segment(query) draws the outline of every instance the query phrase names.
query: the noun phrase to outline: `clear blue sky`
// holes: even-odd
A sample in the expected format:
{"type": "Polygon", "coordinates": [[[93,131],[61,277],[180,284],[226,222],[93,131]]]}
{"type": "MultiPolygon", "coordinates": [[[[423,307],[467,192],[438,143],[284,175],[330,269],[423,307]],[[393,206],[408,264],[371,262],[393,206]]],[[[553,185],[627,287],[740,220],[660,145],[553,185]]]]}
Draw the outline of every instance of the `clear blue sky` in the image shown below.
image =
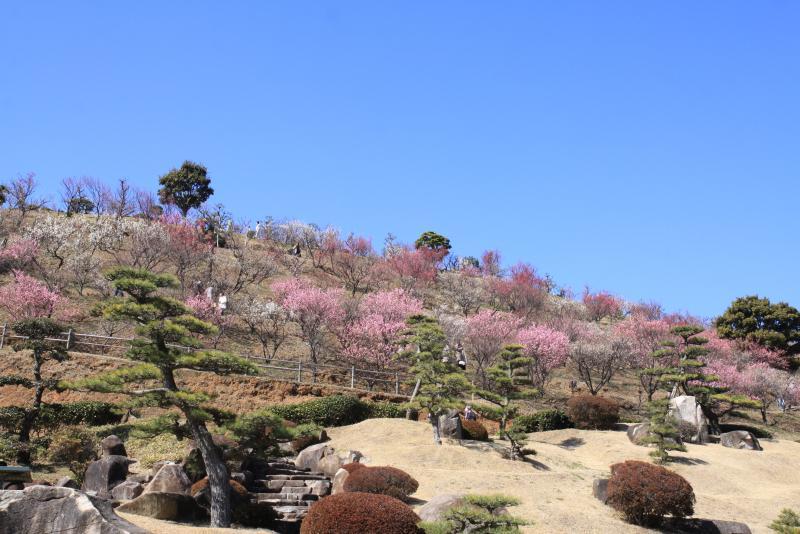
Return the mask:
{"type": "Polygon", "coordinates": [[[478,255],[486,248],[500,249],[507,264],[525,259],[567,286],[609,290],[630,299],[655,299],[670,309],[715,316],[737,295],[756,293],[800,305],[797,202],[800,159],[800,4],[791,1],[643,2],[464,1],[208,2],[29,2],[0,0],[0,179],[33,170],[52,191],[63,177],[88,175],[111,181],[121,177],[155,189],[157,177],[188,158],[207,164],[217,193],[213,198],[251,221],[270,215],[327,224],[372,237],[377,249],[389,230],[407,242],[429,228],[450,237],[458,253],[478,255]]]}

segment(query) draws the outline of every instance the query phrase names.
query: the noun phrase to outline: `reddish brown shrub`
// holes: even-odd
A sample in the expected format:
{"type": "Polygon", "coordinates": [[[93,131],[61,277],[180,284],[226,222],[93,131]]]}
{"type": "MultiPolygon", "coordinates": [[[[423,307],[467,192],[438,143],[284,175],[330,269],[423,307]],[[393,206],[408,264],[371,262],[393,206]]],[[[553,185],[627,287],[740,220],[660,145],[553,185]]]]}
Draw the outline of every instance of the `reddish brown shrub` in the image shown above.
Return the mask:
{"type": "Polygon", "coordinates": [[[464,436],[464,439],[483,441],[489,441],[488,431],[484,425],[477,421],[473,420],[467,420],[462,418],[461,423],[464,436]]]}
{"type": "Polygon", "coordinates": [[[684,517],[692,515],[695,496],[692,487],[683,477],[663,467],[644,462],[630,460],[625,462],[612,465],[611,470],[612,475],[608,483],[608,503],[617,510],[623,513],[627,521],[634,524],[646,526],[658,526],[665,516],[684,517]]]}
{"type": "Polygon", "coordinates": [[[421,520],[406,504],[390,496],[365,493],[341,493],[323,498],[312,505],[301,526],[300,534],[357,534],[370,533],[393,534],[418,534],[417,523],[421,520]]]}
{"type": "MultiPolygon", "coordinates": [[[[244,486],[238,482],[230,478],[229,483],[233,497],[248,498],[248,492],[244,486]]],[[[195,498],[197,495],[208,487],[208,478],[204,476],[204,478],[194,483],[190,489],[190,495],[195,498]]]]}
{"type": "Polygon", "coordinates": [[[387,495],[404,501],[418,489],[418,482],[402,470],[388,466],[370,467],[365,466],[350,472],[344,483],[344,492],[358,492],[387,495]]]}
{"type": "Polygon", "coordinates": [[[344,469],[350,473],[354,472],[356,470],[361,468],[366,467],[364,464],[357,462],[351,462],[353,463],[349,463],[342,465],[342,469],[344,469]]]}
{"type": "Polygon", "coordinates": [[[584,394],[571,397],[567,403],[567,414],[577,428],[600,430],[612,429],[619,419],[619,405],[614,401],[605,397],[584,394]]]}

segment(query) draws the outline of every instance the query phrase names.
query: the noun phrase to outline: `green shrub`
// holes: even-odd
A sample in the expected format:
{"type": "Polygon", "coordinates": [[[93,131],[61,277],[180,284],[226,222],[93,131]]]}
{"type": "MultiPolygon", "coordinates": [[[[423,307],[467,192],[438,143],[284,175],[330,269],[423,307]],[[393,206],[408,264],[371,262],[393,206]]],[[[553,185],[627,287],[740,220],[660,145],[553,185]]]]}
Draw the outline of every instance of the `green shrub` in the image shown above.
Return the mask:
{"type": "Polygon", "coordinates": [[[614,401],[605,397],[586,394],[571,397],[567,404],[567,414],[577,428],[584,429],[605,430],[612,429],[619,420],[619,405],[614,401]]]}
{"type": "Polygon", "coordinates": [[[420,523],[419,527],[423,529],[426,534],[459,534],[463,532],[509,534],[520,532],[519,527],[528,523],[512,516],[505,512],[506,507],[518,505],[520,501],[516,498],[502,495],[466,495],[462,504],[446,511],[441,521],[420,523]]]}
{"type": "Polygon", "coordinates": [[[480,441],[489,441],[488,432],[484,425],[477,421],[473,420],[467,420],[462,418],[461,422],[464,439],[480,441]]]}
{"type": "Polygon", "coordinates": [[[556,409],[545,409],[532,414],[516,416],[513,421],[512,428],[526,433],[539,432],[564,429],[573,427],[573,423],[563,411],[556,409]]]}
{"type": "Polygon", "coordinates": [[[380,466],[372,467],[366,466],[351,471],[344,483],[344,491],[349,492],[369,493],[387,495],[405,501],[417,490],[419,485],[417,481],[405,472],[397,468],[386,466],[380,466]]]}
{"type": "Polygon", "coordinates": [[[695,495],[691,486],[683,477],[663,467],[644,462],[630,460],[625,462],[612,465],[610,478],[608,484],[608,504],[623,514],[628,522],[638,525],[651,527],[659,525],[667,515],[678,517],[691,516],[694,512],[695,495]]]}
{"type": "Polygon", "coordinates": [[[93,433],[84,428],[76,426],[65,427],[52,436],[48,449],[48,456],[52,463],[67,465],[78,483],[82,483],[85,470],[89,463],[97,458],[97,451],[99,447],[99,442],[93,433]]]}
{"type": "MultiPolygon", "coordinates": [[[[95,426],[119,423],[124,413],[113,403],[97,401],[80,401],[80,402],[60,404],[61,403],[43,404],[35,424],[35,431],[52,431],[65,426],[80,425],[95,426]]],[[[0,427],[11,432],[17,432],[27,408],[16,406],[0,407],[0,427]]]]}
{"type": "Polygon", "coordinates": [[[783,509],[777,519],[770,524],[769,528],[781,534],[800,534],[800,514],[797,513],[790,509],[783,509]]]}
{"type": "Polygon", "coordinates": [[[314,503],[302,523],[300,534],[360,534],[369,533],[392,534],[417,534],[419,518],[408,505],[394,498],[384,495],[361,493],[341,493],[326,497],[314,503]]]}
{"type": "Polygon", "coordinates": [[[405,416],[405,411],[401,406],[386,402],[376,402],[362,401],[355,397],[343,395],[334,395],[299,403],[274,405],[266,409],[284,419],[300,424],[305,423],[313,423],[326,427],[354,424],[370,418],[384,417],[401,418],[405,416]]]}

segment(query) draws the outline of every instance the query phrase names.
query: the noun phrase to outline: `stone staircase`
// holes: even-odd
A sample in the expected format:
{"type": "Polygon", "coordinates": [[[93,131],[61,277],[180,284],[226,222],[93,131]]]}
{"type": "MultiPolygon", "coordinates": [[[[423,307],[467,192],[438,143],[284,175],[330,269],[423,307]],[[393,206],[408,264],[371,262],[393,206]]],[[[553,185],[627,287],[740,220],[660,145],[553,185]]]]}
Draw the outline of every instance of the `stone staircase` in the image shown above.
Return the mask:
{"type": "Polygon", "coordinates": [[[281,459],[266,463],[255,473],[254,481],[248,489],[256,502],[271,504],[282,522],[299,524],[306,515],[311,504],[331,493],[331,480],[322,474],[313,474],[309,470],[296,467],[291,460],[281,459]]]}

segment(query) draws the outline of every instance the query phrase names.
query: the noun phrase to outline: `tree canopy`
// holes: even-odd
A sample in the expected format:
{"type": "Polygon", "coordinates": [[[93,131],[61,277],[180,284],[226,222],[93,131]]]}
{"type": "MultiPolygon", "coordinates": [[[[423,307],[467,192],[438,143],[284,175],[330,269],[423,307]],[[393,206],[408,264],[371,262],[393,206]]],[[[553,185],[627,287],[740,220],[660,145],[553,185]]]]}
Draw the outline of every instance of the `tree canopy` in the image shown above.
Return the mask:
{"type": "Polygon", "coordinates": [[[176,205],[185,218],[190,209],[199,207],[214,193],[214,189],[210,187],[211,180],[208,176],[206,166],[186,160],[179,169],[173,169],[159,179],[160,188],[158,193],[162,203],[176,205]]]}
{"type": "Polygon", "coordinates": [[[800,311],[784,302],[774,304],[767,298],[763,298],[753,295],[737,298],[716,322],[717,331],[720,337],[731,339],[747,339],[769,348],[786,351],[790,354],[800,354],[800,311]]]}
{"type": "Polygon", "coordinates": [[[443,251],[448,252],[451,248],[451,244],[448,238],[432,231],[425,231],[415,242],[415,248],[419,249],[422,248],[427,248],[434,251],[443,251]]]}

